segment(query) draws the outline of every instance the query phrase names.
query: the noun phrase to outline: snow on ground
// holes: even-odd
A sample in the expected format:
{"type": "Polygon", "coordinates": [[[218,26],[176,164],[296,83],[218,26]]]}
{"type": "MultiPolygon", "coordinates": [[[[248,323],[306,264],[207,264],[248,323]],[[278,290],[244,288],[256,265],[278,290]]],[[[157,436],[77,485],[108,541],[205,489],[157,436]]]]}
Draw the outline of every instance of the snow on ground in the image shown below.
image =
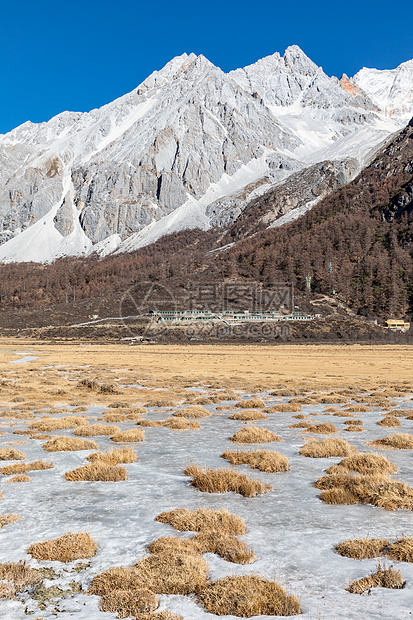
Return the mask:
{"type": "MultiPolygon", "coordinates": [[[[257,424],[275,432],[284,439],[283,443],[266,444],[258,447],[277,450],[289,457],[291,470],[283,473],[267,474],[255,471],[246,466],[236,466],[236,470],[273,485],[274,492],[254,498],[244,498],[233,493],[219,494],[202,493],[191,486],[183,470],[188,463],[211,466],[232,467],[219,456],[225,449],[236,448],[229,438],[243,425],[224,414],[200,420],[203,430],[174,432],[166,428],[145,428],[146,442],[133,445],[138,455],[138,462],[126,465],[130,479],[117,483],[89,482],[67,482],[62,477],[65,472],[83,464],[89,451],[47,453],[42,450],[40,441],[32,440],[20,447],[27,455],[27,461],[42,459],[55,462],[54,469],[29,473],[32,482],[16,484],[1,482],[5,499],[1,502],[1,513],[20,513],[21,522],[3,527],[0,533],[0,562],[27,559],[34,568],[40,565],[26,554],[29,544],[59,536],[68,531],[87,530],[98,542],[100,548],[89,569],[79,573],[70,572],[78,562],[66,565],[50,562],[41,564],[65,571],[62,577],[46,584],[66,586],[73,580],[80,581],[85,590],[94,576],[112,566],[128,566],[145,556],[148,543],[162,536],[191,536],[153,520],[160,512],[182,507],[193,509],[201,506],[216,509],[225,508],[245,519],[248,531],[244,538],[253,549],[258,561],[251,565],[231,564],[212,554],[206,554],[212,580],[231,574],[259,573],[268,578],[276,578],[301,600],[303,619],[387,620],[391,618],[403,619],[412,616],[413,564],[401,563],[400,568],[407,584],[404,590],[373,589],[370,596],[350,594],[344,589],[347,582],[375,572],[377,560],[356,561],[334,554],[333,546],[343,540],[357,536],[396,538],[411,534],[412,512],[404,511],[390,512],[376,507],[363,505],[341,506],[322,504],[312,483],[333,463],[340,462],[339,458],[320,459],[304,458],[297,453],[306,436],[296,429],[288,429],[294,420],[291,413],[278,413],[257,424]]],[[[79,593],[57,603],[59,619],[95,620],[115,618],[115,614],[99,612],[98,598],[79,593]]],[[[376,426],[381,412],[377,409],[372,412],[356,414],[364,420],[365,433],[343,433],[345,418],[320,415],[313,421],[333,422],[340,430],[340,435],[361,450],[366,450],[365,441],[390,434],[394,430],[376,426]]],[[[161,607],[181,614],[185,620],[211,620],[216,617],[205,612],[193,597],[161,596],[161,607]]],[[[0,617],[10,620],[24,620],[30,612],[46,620],[54,618],[54,604],[39,612],[35,603],[2,600],[0,607],[0,617]]],[[[413,485],[413,462],[409,451],[396,450],[383,453],[401,468],[395,476],[413,485]]],[[[11,433],[26,426],[17,421],[1,438],[3,443],[20,439],[11,433]]],[[[115,447],[108,437],[93,437],[101,450],[115,447]]],[[[322,413],[324,405],[305,405],[302,413],[322,413]]],[[[149,419],[163,419],[171,414],[149,409],[149,419]]],[[[396,431],[411,432],[413,422],[401,418],[403,426],[396,431]]],[[[94,407],[86,415],[93,419],[103,409],[94,407]]],[[[122,429],[133,428],[134,422],[118,424],[122,429]]],[[[72,432],[59,430],[51,434],[62,435],[72,432]]],[[[235,620],[235,616],[224,616],[228,620],[235,620]]],[[[216,405],[206,405],[212,412],[216,405]]]]}

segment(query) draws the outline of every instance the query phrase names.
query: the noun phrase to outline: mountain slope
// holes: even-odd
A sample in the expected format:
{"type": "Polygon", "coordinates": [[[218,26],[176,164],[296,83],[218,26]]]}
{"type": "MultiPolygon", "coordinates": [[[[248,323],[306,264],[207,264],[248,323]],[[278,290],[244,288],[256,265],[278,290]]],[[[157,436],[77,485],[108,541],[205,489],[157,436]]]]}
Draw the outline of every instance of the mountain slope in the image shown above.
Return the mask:
{"type": "MultiPolygon", "coordinates": [[[[0,138],[0,261],[29,261],[48,262],[60,256],[129,251],[152,243],[165,234],[192,227],[207,229],[214,225],[227,226],[235,219],[249,201],[281,183],[292,174],[321,162],[330,161],[335,165],[360,170],[378,146],[404,123],[413,87],[413,75],[401,65],[395,72],[385,103],[394,102],[391,119],[386,108],[380,109],[380,92],[361,71],[353,82],[329,77],[296,46],[291,46],[283,56],[275,54],[248,67],[225,74],[202,56],[182,54],[151,75],[134,91],[99,109],[86,113],[65,112],[45,123],[35,124],[28,122],[0,138]],[[400,100],[400,91],[407,92],[407,99],[400,100]]],[[[378,72],[373,82],[388,85],[388,72],[378,72]]]]}

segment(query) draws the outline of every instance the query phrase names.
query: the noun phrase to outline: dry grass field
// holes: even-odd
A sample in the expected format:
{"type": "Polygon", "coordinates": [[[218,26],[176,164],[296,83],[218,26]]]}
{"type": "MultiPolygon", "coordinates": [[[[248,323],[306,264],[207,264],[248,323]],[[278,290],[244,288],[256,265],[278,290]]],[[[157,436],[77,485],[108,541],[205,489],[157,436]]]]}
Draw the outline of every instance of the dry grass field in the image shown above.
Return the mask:
{"type": "Polygon", "coordinates": [[[408,536],[413,508],[413,471],[410,460],[413,448],[413,350],[400,346],[316,346],[112,345],[66,342],[60,344],[4,339],[0,341],[0,529],[0,604],[5,618],[51,620],[123,618],[146,620],[203,620],[212,616],[299,616],[309,620],[408,618],[413,588],[413,539],[408,536]],[[42,461],[46,451],[52,453],[53,462],[42,461]],[[351,596],[373,590],[373,596],[351,596]]]}

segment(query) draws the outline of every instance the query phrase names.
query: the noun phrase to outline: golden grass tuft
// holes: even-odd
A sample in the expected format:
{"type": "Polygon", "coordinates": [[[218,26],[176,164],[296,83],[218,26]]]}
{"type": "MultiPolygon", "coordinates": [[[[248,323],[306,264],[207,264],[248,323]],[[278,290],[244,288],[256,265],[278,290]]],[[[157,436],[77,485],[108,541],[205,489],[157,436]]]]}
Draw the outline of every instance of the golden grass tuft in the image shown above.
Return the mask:
{"type": "Polygon", "coordinates": [[[379,474],[389,474],[394,473],[399,469],[385,457],[377,454],[369,453],[358,453],[356,454],[345,458],[337,464],[332,466],[327,470],[327,474],[333,474],[344,470],[351,471],[365,475],[381,473],[379,474]]]}
{"type": "Polygon", "coordinates": [[[405,582],[399,570],[396,570],[391,566],[387,568],[379,563],[376,572],[366,577],[356,581],[352,581],[346,589],[349,593],[361,594],[372,588],[379,587],[394,589],[400,589],[405,586],[405,582]]]}
{"type": "Polygon", "coordinates": [[[364,432],[364,429],[362,425],[354,423],[350,424],[348,424],[343,430],[347,432],[364,432]]]}
{"type": "Polygon", "coordinates": [[[387,556],[394,560],[408,562],[413,562],[413,537],[407,537],[406,538],[400,539],[389,545],[387,552],[387,556]]]}
{"type": "Polygon", "coordinates": [[[173,415],[174,417],[193,418],[201,418],[208,417],[212,414],[208,410],[203,407],[199,405],[192,405],[180,410],[174,412],[173,415]]]}
{"type": "Polygon", "coordinates": [[[250,409],[245,409],[245,410],[231,414],[228,419],[235,420],[261,420],[268,419],[268,416],[264,413],[258,410],[250,409]]]}
{"type": "Polygon", "coordinates": [[[226,451],[220,457],[229,461],[232,465],[245,464],[249,465],[253,469],[257,469],[263,472],[268,472],[272,473],[277,472],[281,472],[289,470],[289,462],[287,457],[275,451],[258,450],[254,451],[226,451]]]}
{"type": "Polygon", "coordinates": [[[113,482],[124,481],[128,479],[126,468],[118,465],[110,465],[98,461],[94,463],[87,464],[68,472],[66,472],[64,476],[67,481],[90,481],[113,482]]]}
{"type": "Polygon", "coordinates": [[[311,433],[324,434],[330,434],[338,432],[338,429],[333,424],[329,423],[321,423],[319,424],[315,424],[310,426],[305,432],[311,433]]]}
{"type": "Polygon", "coordinates": [[[119,427],[115,426],[110,426],[103,424],[96,423],[91,425],[81,426],[75,429],[74,434],[76,436],[84,436],[82,437],[92,436],[113,435],[121,432],[119,427]]]}
{"type": "Polygon", "coordinates": [[[145,558],[129,568],[114,567],[97,576],[93,579],[89,589],[89,594],[95,594],[103,597],[115,590],[126,590],[133,591],[147,590],[156,594],[177,594],[186,595],[192,593],[207,583],[208,571],[208,566],[204,559],[198,554],[182,552],[172,555],[160,552],[145,558]]]}
{"type": "Polygon", "coordinates": [[[184,471],[185,475],[193,477],[191,484],[203,492],[214,493],[223,493],[232,491],[240,494],[245,497],[254,497],[258,495],[272,491],[272,487],[268,484],[265,484],[247,477],[232,470],[208,468],[203,469],[195,465],[190,465],[184,471]]]}
{"type": "Polygon", "coordinates": [[[20,515],[9,513],[11,514],[0,514],[0,529],[6,525],[12,524],[17,522],[20,518],[20,515]]]}
{"type": "Polygon", "coordinates": [[[159,604],[158,596],[149,590],[135,588],[133,589],[108,589],[106,594],[102,596],[100,603],[100,611],[107,612],[116,613],[118,618],[122,619],[131,617],[148,619],[157,618],[151,612],[157,608],[159,604]]]}
{"type": "Polygon", "coordinates": [[[380,557],[385,551],[389,544],[389,540],[374,538],[370,539],[366,538],[356,538],[343,541],[334,547],[339,555],[350,558],[359,560],[380,557]]]}
{"type": "Polygon", "coordinates": [[[27,457],[23,453],[15,449],[9,448],[10,449],[6,449],[2,448],[4,449],[0,449],[0,461],[19,460],[23,460],[27,457]]]}
{"type": "Polygon", "coordinates": [[[253,399],[248,399],[236,402],[234,407],[246,409],[257,408],[261,409],[265,407],[266,407],[266,405],[264,401],[260,399],[252,398],[253,399]]]}
{"type": "Polygon", "coordinates": [[[231,437],[231,442],[241,444],[258,443],[265,443],[277,441],[277,442],[284,441],[273,433],[267,429],[259,427],[250,426],[250,427],[241,429],[237,432],[231,437]]]}
{"type": "Polygon", "coordinates": [[[192,540],[199,553],[212,553],[217,555],[229,562],[240,564],[249,564],[255,562],[256,559],[252,550],[248,547],[246,543],[229,534],[216,531],[198,533],[192,540]]]}
{"type": "Polygon", "coordinates": [[[323,404],[341,404],[348,403],[348,398],[339,395],[329,394],[330,395],[325,395],[319,396],[316,400],[316,402],[323,404]]]}
{"type": "Polygon", "coordinates": [[[369,406],[358,404],[356,405],[352,405],[348,406],[343,410],[346,412],[369,412],[370,410],[369,406]]]}
{"type": "Polygon", "coordinates": [[[314,458],[343,457],[350,456],[356,452],[354,446],[343,439],[337,438],[327,438],[323,440],[319,440],[315,439],[310,441],[302,446],[299,452],[302,456],[314,458]]]}
{"type": "Polygon", "coordinates": [[[300,421],[302,422],[295,423],[289,426],[289,428],[307,429],[312,427],[312,423],[310,422],[300,421]]]}
{"type": "Polygon", "coordinates": [[[0,473],[4,475],[24,474],[31,471],[38,471],[43,470],[50,469],[54,467],[53,463],[50,463],[41,460],[30,463],[17,463],[6,466],[0,469],[0,473]]]}
{"type": "Polygon", "coordinates": [[[136,453],[134,449],[129,447],[120,448],[111,450],[107,452],[96,452],[91,454],[86,457],[89,462],[94,463],[98,462],[99,463],[109,465],[116,465],[124,463],[130,463],[137,462],[137,457],[136,453]]]}
{"type": "Polygon", "coordinates": [[[383,474],[379,473],[368,475],[364,475],[343,471],[321,477],[315,484],[316,488],[323,489],[320,498],[327,504],[371,504],[389,510],[396,510],[400,509],[413,510],[413,489],[401,481],[395,481],[383,474]]]}
{"type": "Polygon", "coordinates": [[[168,418],[164,421],[164,425],[170,429],[175,431],[192,430],[199,430],[202,426],[195,420],[189,420],[185,418],[168,418]]]}
{"type": "Polygon", "coordinates": [[[16,594],[32,586],[41,580],[42,578],[39,572],[33,569],[31,569],[25,561],[20,561],[18,562],[9,562],[0,564],[0,598],[4,598],[9,599],[14,598],[16,594]]]}
{"type": "Polygon", "coordinates": [[[7,479],[5,482],[13,483],[24,482],[28,482],[33,479],[32,478],[23,474],[19,475],[13,476],[12,477],[7,479]]]}
{"type": "Polygon", "coordinates": [[[54,430],[58,430],[74,428],[77,426],[87,425],[88,423],[87,419],[81,417],[76,416],[56,418],[50,417],[45,417],[30,423],[27,429],[40,432],[49,432],[54,430]]]}
{"type": "Polygon", "coordinates": [[[294,413],[299,412],[303,409],[302,408],[300,404],[288,403],[282,403],[284,404],[280,404],[274,405],[268,408],[264,409],[265,412],[271,414],[281,412],[290,412],[294,413]]]}
{"type": "Polygon", "coordinates": [[[97,550],[97,545],[90,535],[85,532],[79,532],[77,533],[66,533],[61,537],[30,545],[28,552],[33,558],[39,561],[48,561],[71,562],[75,560],[95,557],[97,550]]]}
{"type": "Polygon", "coordinates": [[[387,415],[377,422],[378,425],[384,427],[397,427],[401,426],[401,422],[400,421],[396,416],[392,415],[387,415]]]}
{"type": "Polygon", "coordinates": [[[148,551],[152,554],[157,554],[161,553],[166,554],[172,554],[172,555],[185,553],[194,554],[200,554],[199,550],[192,538],[188,539],[184,539],[176,537],[161,537],[148,545],[148,551]]]}
{"type": "MultiPolygon", "coordinates": [[[[120,412],[113,412],[104,413],[100,419],[104,423],[116,422],[133,421],[138,420],[142,417],[140,413],[132,413],[127,411],[126,413],[120,412]]],[[[141,409],[146,413],[146,409],[142,408],[141,409]]]]}
{"type": "Polygon", "coordinates": [[[93,450],[98,449],[98,445],[94,442],[90,440],[85,440],[73,437],[63,436],[54,437],[42,445],[43,450],[50,452],[65,451],[93,450]]]}
{"type": "Polygon", "coordinates": [[[215,531],[232,535],[241,535],[246,533],[246,529],[244,521],[239,517],[230,513],[226,509],[218,510],[199,508],[196,510],[181,509],[183,508],[161,513],[155,519],[155,521],[167,524],[180,531],[208,532],[215,531]]]}
{"type": "Polygon", "coordinates": [[[413,449],[413,435],[409,434],[397,433],[381,439],[370,442],[367,444],[373,447],[378,447],[382,449],[413,449]]]}
{"type": "Polygon", "coordinates": [[[228,576],[205,586],[197,593],[200,600],[207,612],[217,615],[234,615],[240,617],[248,617],[261,615],[282,616],[292,616],[300,613],[300,603],[296,597],[288,594],[277,582],[267,580],[257,575],[246,575],[242,576],[228,576]]]}
{"type": "Polygon", "coordinates": [[[145,435],[143,429],[131,429],[126,431],[120,432],[116,434],[111,437],[111,441],[118,443],[127,442],[139,442],[145,440],[145,435]]]}

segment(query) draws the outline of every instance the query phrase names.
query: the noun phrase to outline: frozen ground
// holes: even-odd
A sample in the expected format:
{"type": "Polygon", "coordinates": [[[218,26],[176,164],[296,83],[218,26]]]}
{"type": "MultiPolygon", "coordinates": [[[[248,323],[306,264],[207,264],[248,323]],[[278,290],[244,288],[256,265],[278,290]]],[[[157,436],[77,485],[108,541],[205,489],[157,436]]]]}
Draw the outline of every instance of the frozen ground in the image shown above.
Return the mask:
{"type": "MultiPolygon", "coordinates": [[[[192,487],[183,470],[188,463],[211,466],[232,467],[219,456],[226,449],[238,449],[229,439],[242,426],[241,422],[228,419],[230,412],[200,420],[203,430],[174,432],[166,428],[145,428],[146,442],[133,445],[138,455],[138,462],[126,465],[129,480],[116,483],[92,482],[66,482],[62,476],[65,472],[83,464],[89,451],[47,453],[42,450],[40,440],[29,440],[27,445],[18,446],[27,456],[26,462],[38,459],[55,462],[54,469],[29,473],[32,482],[11,484],[1,480],[4,497],[0,507],[3,514],[16,513],[21,514],[21,522],[4,527],[0,532],[0,562],[27,559],[34,568],[40,565],[26,554],[29,544],[56,537],[70,531],[87,530],[98,541],[99,549],[88,568],[78,573],[72,571],[76,564],[40,563],[54,568],[62,576],[46,584],[65,587],[76,579],[86,589],[94,576],[112,566],[128,566],[145,556],[147,544],[162,536],[191,536],[153,520],[161,512],[181,507],[192,509],[199,507],[224,508],[243,517],[249,532],[244,538],[253,549],[258,560],[253,564],[242,566],[229,563],[211,553],[206,555],[212,580],[231,574],[259,573],[268,578],[276,578],[300,599],[303,612],[299,617],[309,620],[411,618],[413,611],[413,565],[401,562],[399,567],[408,584],[403,590],[372,589],[371,595],[352,595],[345,590],[346,583],[376,571],[377,559],[359,561],[342,557],[334,553],[332,546],[355,535],[395,539],[412,534],[412,513],[407,511],[390,511],[366,505],[340,506],[322,504],[312,483],[331,465],[341,458],[317,459],[301,457],[298,452],[307,435],[288,426],[295,421],[290,413],[270,414],[269,419],[255,423],[275,432],[284,439],[283,443],[266,444],[258,447],[277,450],[289,457],[290,472],[267,474],[252,470],[247,466],[237,466],[235,470],[272,484],[274,492],[254,498],[246,498],[230,493],[220,495],[203,493],[192,487]]],[[[98,597],[77,593],[40,611],[31,599],[0,602],[0,617],[9,620],[24,620],[33,612],[32,618],[67,620],[74,617],[80,620],[115,618],[115,614],[99,612],[98,597]]],[[[379,409],[354,415],[363,419],[365,431],[360,433],[343,432],[345,418],[321,415],[326,405],[306,405],[301,412],[321,414],[309,420],[316,422],[333,422],[340,430],[339,435],[363,451],[373,450],[365,445],[366,441],[398,432],[411,432],[413,422],[400,417],[403,426],[396,429],[382,428],[375,423],[382,416],[379,409]]],[[[169,609],[182,615],[185,620],[204,620],[216,617],[205,612],[193,597],[161,596],[161,609],[169,609]]],[[[413,466],[411,451],[395,450],[382,453],[401,468],[397,476],[413,486],[413,466]]],[[[1,438],[1,443],[27,439],[11,434],[17,428],[25,428],[25,424],[12,421],[14,425],[1,438]]],[[[102,450],[117,447],[106,437],[91,437],[102,450]]],[[[148,419],[165,419],[171,412],[149,409],[148,419]]],[[[102,408],[94,407],[82,416],[99,417],[102,408]]],[[[134,422],[117,424],[123,429],[136,427],[134,422]]],[[[400,399],[401,407],[410,408],[409,399],[400,399]]],[[[49,434],[62,435],[72,432],[59,430],[49,434]]],[[[206,405],[213,412],[217,405],[206,405]]]]}

